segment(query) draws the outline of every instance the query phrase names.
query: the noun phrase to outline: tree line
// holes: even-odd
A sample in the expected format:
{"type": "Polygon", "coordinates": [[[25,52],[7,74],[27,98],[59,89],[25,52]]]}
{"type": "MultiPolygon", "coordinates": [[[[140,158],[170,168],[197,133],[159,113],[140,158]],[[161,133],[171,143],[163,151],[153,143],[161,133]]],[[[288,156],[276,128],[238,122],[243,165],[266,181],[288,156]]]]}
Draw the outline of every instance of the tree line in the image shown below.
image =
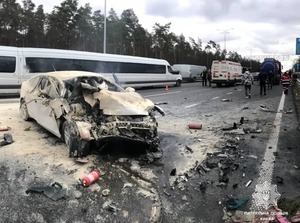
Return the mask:
{"type": "MultiPolygon", "coordinates": [[[[30,0],[23,0],[21,5],[14,0],[1,0],[0,5],[0,45],[24,47],[33,47],[63,49],[96,52],[103,52],[104,30],[104,14],[99,10],[93,11],[90,5],[79,6],[78,0],[65,0],[58,6],[54,6],[53,10],[49,13],[45,13],[42,5],[37,6],[30,0]]],[[[179,64],[177,63],[203,65],[211,68],[212,61],[224,59],[225,57],[229,60],[241,63],[243,67],[252,68],[253,71],[259,71],[260,62],[244,58],[236,52],[222,50],[219,44],[212,40],[204,44],[199,37],[197,40],[190,37],[186,38],[183,34],[177,35],[170,31],[171,23],[164,24],[154,23],[151,33],[141,25],[138,18],[132,9],[125,9],[119,17],[115,10],[111,8],[106,19],[106,53],[138,56],[165,59],[171,64],[179,64]]]]}

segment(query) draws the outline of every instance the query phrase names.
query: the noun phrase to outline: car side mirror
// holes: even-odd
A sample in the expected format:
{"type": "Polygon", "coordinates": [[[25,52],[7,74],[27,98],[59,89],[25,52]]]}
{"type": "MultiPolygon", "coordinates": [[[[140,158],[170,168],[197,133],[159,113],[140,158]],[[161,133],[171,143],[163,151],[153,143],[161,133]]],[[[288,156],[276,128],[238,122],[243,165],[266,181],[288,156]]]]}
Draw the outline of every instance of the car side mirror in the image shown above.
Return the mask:
{"type": "Polygon", "coordinates": [[[127,92],[135,92],[135,89],[131,87],[128,87],[124,90],[127,92]]]}

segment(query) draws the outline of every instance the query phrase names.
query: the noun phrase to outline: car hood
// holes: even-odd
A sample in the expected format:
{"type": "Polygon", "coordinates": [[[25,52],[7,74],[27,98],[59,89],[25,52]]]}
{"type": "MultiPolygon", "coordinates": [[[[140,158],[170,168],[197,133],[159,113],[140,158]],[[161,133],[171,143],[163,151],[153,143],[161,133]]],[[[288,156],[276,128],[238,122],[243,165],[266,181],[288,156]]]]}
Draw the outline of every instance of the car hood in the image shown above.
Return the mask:
{"type": "Polygon", "coordinates": [[[135,92],[117,92],[106,90],[102,90],[91,94],[84,94],[85,101],[89,103],[93,107],[99,99],[100,103],[100,108],[103,112],[103,114],[108,115],[149,115],[149,111],[155,107],[154,103],[148,99],[143,98],[141,95],[135,92]]]}

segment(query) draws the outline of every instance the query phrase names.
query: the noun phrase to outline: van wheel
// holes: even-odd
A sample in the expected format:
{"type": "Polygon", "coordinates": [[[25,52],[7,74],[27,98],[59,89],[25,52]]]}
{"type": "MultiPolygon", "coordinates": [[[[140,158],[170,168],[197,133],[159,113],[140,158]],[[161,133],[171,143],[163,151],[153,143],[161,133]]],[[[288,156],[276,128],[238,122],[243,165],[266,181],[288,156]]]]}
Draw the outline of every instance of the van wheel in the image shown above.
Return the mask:
{"type": "Polygon", "coordinates": [[[218,86],[216,87],[221,87],[223,85],[219,83],[215,84],[218,86]]]}
{"type": "Polygon", "coordinates": [[[197,80],[195,76],[193,79],[193,82],[196,82],[197,80]]]}
{"type": "Polygon", "coordinates": [[[180,87],[181,85],[181,80],[177,80],[175,85],[176,87],[180,87]]]}
{"type": "Polygon", "coordinates": [[[69,157],[79,157],[86,156],[88,153],[89,146],[89,142],[84,140],[80,138],[79,132],[75,123],[73,122],[65,121],[63,124],[62,129],[62,133],[63,139],[69,150],[69,157]]]}
{"type": "Polygon", "coordinates": [[[21,99],[20,108],[21,118],[22,116],[23,120],[28,121],[30,118],[28,112],[27,106],[24,99],[21,99]]]}

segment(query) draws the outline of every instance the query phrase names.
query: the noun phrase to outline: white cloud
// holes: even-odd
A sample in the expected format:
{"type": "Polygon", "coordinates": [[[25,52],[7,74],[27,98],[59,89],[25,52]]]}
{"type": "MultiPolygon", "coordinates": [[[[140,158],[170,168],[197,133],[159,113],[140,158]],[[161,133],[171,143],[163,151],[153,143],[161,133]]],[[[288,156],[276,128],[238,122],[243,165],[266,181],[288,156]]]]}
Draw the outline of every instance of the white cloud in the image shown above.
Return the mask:
{"type": "MultiPolygon", "coordinates": [[[[205,45],[210,39],[224,47],[224,36],[220,31],[230,30],[226,37],[226,50],[236,51],[240,54],[245,55],[264,55],[269,54],[295,55],[295,43],[296,37],[300,37],[299,30],[300,13],[296,10],[299,6],[298,1],[292,0],[271,0],[267,1],[263,0],[162,0],[107,0],[107,11],[112,8],[120,15],[124,9],[132,8],[144,28],[151,32],[155,22],[160,23],[162,25],[171,22],[171,31],[178,35],[183,34],[186,38],[191,37],[195,39],[200,38],[205,45]]],[[[104,11],[104,0],[79,0],[79,5],[83,7],[86,3],[90,3],[93,11],[99,10],[104,11]]],[[[63,1],[57,0],[48,1],[40,0],[32,0],[37,6],[42,4],[47,12],[52,11],[54,5],[59,5],[63,1]]]]}

